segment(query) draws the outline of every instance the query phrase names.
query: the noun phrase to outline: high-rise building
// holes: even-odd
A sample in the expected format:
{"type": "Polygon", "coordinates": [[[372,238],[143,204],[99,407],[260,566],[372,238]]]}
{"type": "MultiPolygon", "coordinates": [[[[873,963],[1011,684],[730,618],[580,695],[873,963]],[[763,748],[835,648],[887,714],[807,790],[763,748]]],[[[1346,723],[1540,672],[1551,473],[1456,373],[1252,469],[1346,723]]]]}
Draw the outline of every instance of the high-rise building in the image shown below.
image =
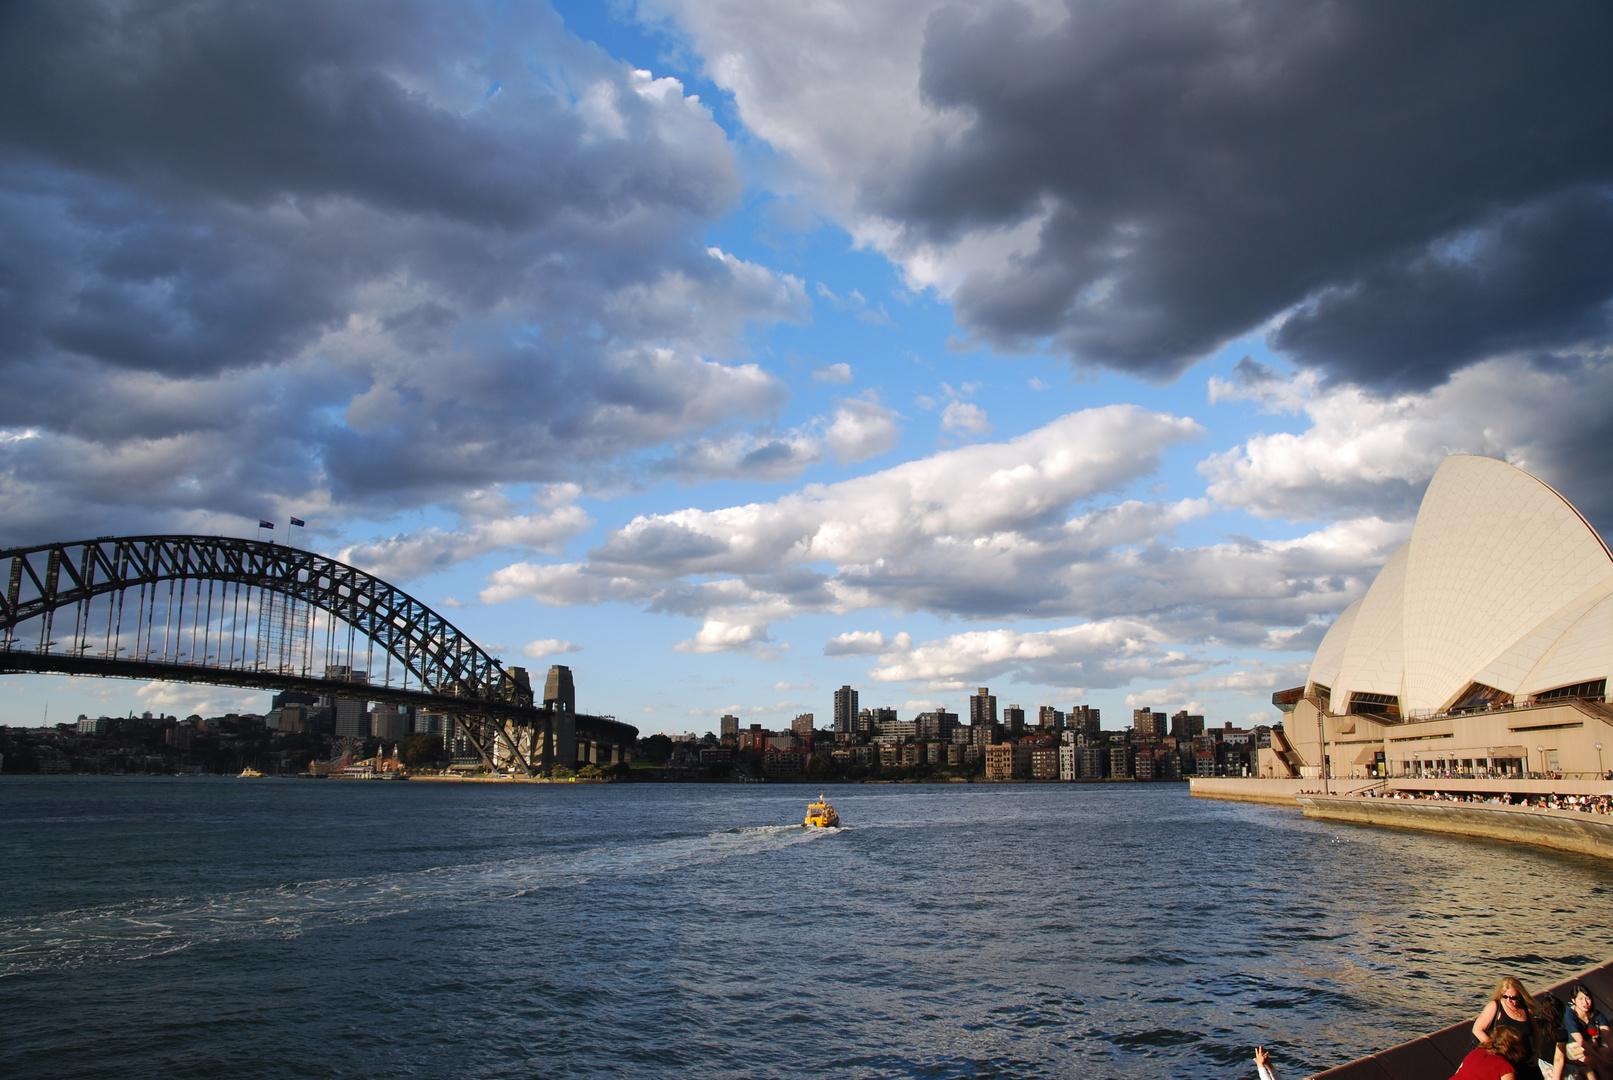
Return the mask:
{"type": "Polygon", "coordinates": [[[364,738],[370,736],[369,715],[364,701],[345,698],[335,698],[333,707],[334,733],[337,737],[364,738]]]}
{"type": "MultiPolygon", "coordinates": [[[[368,701],[329,694],[321,694],[318,703],[318,721],[312,725],[339,737],[360,738],[369,736],[368,701]]],[[[346,665],[326,665],[323,677],[328,681],[364,686],[368,684],[367,672],[346,665]]]]}
{"type": "Polygon", "coordinates": [[[737,738],[739,719],[736,715],[725,714],[720,719],[720,738],[725,741],[731,738],[737,738]]]}
{"type": "Polygon", "coordinates": [[[1134,710],[1133,719],[1133,728],[1138,736],[1146,738],[1155,738],[1165,736],[1165,728],[1166,714],[1162,712],[1155,712],[1148,708],[1134,710]]]}
{"type": "Polygon", "coordinates": [[[1083,704],[1072,707],[1066,714],[1068,724],[1077,730],[1093,735],[1098,734],[1101,728],[1100,710],[1083,704]]]}
{"type": "Polygon", "coordinates": [[[552,665],[547,674],[544,691],[544,706],[560,712],[575,713],[575,690],[572,674],[568,666],[552,665]]]}
{"type": "Polygon", "coordinates": [[[970,726],[989,725],[995,725],[998,721],[998,714],[996,697],[990,694],[989,687],[979,687],[976,695],[970,696],[970,726]]]}
{"type": "Polygon", "coordinates": [[[1043,705],[1038,707],[1038,726],[1044,729],[1059,729],[1065,726],[1065,713],[1052,706],[1043,705]]]}
{"type": "Polygon", "coordinates": [[[1003,722],[1013,736],[1017,736],[1023,733],[1025,725],[1024,720],[1024,710],[1018,705],[1009,705],[1003,711],[1003,722]]]}
{"type": "Polygon", "coordinates": [[[299,704],[288,704],[272,710],[269,715],[272,721],[271,728],[288,733],[303,733],[311,731],[310,718],[311,706],[299,704]]]}
{"type": "MultiPolygon", "coordinates": [[[[915,736],[921,740],[930,740],[951,741],[958,724],[958,715],[944,710],[937,710],[918,714],[915,719],[915,736]]],[[[894,719],[895,710],[888,710],[894,719]]]]}
{"type": "Polygon", "coordinates": [[[378,704],[371,711],[369,719],[370,735],[392,743],[408,734],[412,726],[412,717],[410,708],[386,704],[378,704]]]}
{"type": "Polygon", "coordinates": [[[1193,738],[1204,733],[1205,727],[1205,721],[1202,715],[1190,714],[1184,709],[1171,715],[1170,721],[1170,734],[1180,740],[1193,738]]]}
{"type": "Polygon", "coordinates": [[[805,738],[812,734],[814,725],[814,713],[804,713],[795,717],[791,724],[791,731],[797,736],[805,738]]]}
{"type": "Polygon", "coordinates": [[[852,733],[855,729],[859,711],[858,706],[858,692],[848,685],[844,685],[834,692],[833,721],[833,730],[837,733],[852,733]]]}

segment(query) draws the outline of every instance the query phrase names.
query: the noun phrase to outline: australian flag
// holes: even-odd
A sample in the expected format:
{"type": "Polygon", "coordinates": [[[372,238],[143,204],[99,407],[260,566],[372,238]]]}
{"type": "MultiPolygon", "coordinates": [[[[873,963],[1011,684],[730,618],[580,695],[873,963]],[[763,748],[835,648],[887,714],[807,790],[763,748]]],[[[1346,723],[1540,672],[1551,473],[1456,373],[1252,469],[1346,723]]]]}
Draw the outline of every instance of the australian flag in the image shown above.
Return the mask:
{"type": "Polygon", "coordinates": [[[296,517],[292,517],[289,519],[292,526],[301,527],[305,527],[306,525],[305,521],[296,517]]]}
{"type": "Polygon", "coordinates": [[[273,530],[276,525],[272,522],[260,519],[258,523],[258,527],[273,530]]]}

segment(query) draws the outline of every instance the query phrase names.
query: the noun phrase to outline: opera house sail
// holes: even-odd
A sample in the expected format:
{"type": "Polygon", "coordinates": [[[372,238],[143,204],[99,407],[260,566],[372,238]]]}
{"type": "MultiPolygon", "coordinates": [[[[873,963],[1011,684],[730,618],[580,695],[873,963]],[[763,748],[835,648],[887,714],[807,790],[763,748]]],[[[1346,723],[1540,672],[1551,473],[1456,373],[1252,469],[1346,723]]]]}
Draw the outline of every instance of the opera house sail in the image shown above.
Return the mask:
{"type": "Polygon", "coordinates": [[[1341,613],[1319,646],[1304,686],[1278,692],[1272,699],[1286,714],[1283,731],[1260,761],[1262,775],[1312,777],[1601,775],[1604,745],[1613,749],[1613,711],[1605,703],[1607,680],[1613,672],[1613,553],[1580,513],[1554,489],[1517,467],[1486,457],[1451,456],[1436,471],[1419,509],[1411,538],[1387,562],[1364,597],[1341,613]]]}

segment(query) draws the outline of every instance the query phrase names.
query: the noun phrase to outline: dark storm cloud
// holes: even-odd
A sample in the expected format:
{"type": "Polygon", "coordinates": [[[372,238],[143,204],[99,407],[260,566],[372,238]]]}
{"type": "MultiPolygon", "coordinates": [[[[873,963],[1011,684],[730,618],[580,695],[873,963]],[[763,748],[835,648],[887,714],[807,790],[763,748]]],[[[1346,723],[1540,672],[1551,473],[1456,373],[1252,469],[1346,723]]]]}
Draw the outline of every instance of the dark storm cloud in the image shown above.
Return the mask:
{"type": "Polygon", "coordinates": [[[1389,261],[1352,281],[1328,288],[1289,319],[1271,336],[1274,347],[1345,373],[1360,381],[1396,385],[1427,383],[1433,375],[1459,367],[1476,357],[1567,347],[1608,336],[1613,292],[1613,191],[1577,190],[1498,216],[1483,228],[1434,250],[1422,251],[1403,261],[1389,261]]]}
{"type": "MultiPolygon", "coordinates": [[[[538,8],[528,17],[495,21],[463,6],[374,1],[370,3],[172,3],[21,5],[10,8],[0,53],[0,128],[6,143],[86,172],[259,205],[281,197],[347,196],[380,207],[518,229],[577,207],[596,212],[645,200],[705,214],[732,193],[668,169],[668,161],[635,163],[643,147],[606,140],[584,147],[585,123],[552,88],[514,79],[507,67],[535,47],[553,58],[585,62],[589,49],[565,39],[557,16],[538,8]],[[515,35],[505,56],[485,54],[487,35],[515,35]],[[456,60],[484,78],[468,85],[452,85],[456,60]]],[[[650,106],[617,97],[623,127],[647,135],[654,122],[650,106]]]]}
{"type": "Polygon", "coordinates": [[[12,510],[4,530],[29,533],[128,514],[253,514],[284,501],[383,510],[450,497],[467,487],[553,480],[775,406],[781,387],[757,368],[712,361],[735,350],[747,321],[797,317],[806,304],[800,283],[706,249],[702,232],[739,197],[740,181],[722,130],[670,80],[654,81],[569,35],[549,9],[419,3],[8,4],[0,13],[0,342],[0,477],[12,510]]]}
{"type": "Polygon", "coordinates": [[[1068,17],[1049,23],[1016,4],[945,8],[930,17],[923,49],[921,90],[930,105],[966,117],[964,129],[918,150],[908,167],[862,185],[867,207],[905,227],[908,242],[949,243],[975,228],[1005,228],[1044,215],[1037,245],[1020,258],[973,271],[953,296],[960,318],[982,337],[1015,348],[1048,339],[1080,360],[1160,378],[1309,298],[1313,301],[1276,339],[1297,360],[1341,378],[1408,387],[1437,384],[1453,369],[1499,350],[1552,348],[1605,336],[1613,278],[1613,247],[1605,241],[1613,155],[1613,11],[1601,4],[1296,4],[1275,0],[1070,2],[1068,17]]]}

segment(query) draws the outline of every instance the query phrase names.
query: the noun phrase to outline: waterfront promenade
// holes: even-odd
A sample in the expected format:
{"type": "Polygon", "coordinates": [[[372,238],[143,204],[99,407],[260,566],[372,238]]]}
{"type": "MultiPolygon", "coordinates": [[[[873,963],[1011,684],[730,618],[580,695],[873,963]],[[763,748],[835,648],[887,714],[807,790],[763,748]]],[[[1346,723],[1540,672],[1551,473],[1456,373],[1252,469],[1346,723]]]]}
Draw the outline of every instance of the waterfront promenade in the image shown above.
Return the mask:
{"type": "MultiPolygon", "coordinates": [[[[1412,794],[1433,793],[1486,796],[1508,794],[1532,796],[1566,795],[1613,796],[1613,781],[1605,779],[1401,777],[1382,779],[1347,777],[1327,780],[1327,795],[1349,795],[1371,790],[1412,794]]],[[[1295,806],[1301,794],[1322,792],[1323,782],[1317,779],[1215,778],[1195,777],[1189,779],[1190,792],[1194,797],[1295,806]]]]}
{"type": "Polygon", "coordinates": [[[1501,803],[1454,801],[1436,796],[1491,798],[1498,796],[1613,796],[1613,782],[1604,780],[1404,779],[1377,781],[1343,779],[1329,781],[1330,794],[1320,793],[1317,779],[1277,780],[1228,778],[1194,778],[1190,790],[1195,797],[1294,806],[1307,817],[1371,826],[1464,835],[1613,858],[1613,815],[1583,811],[1501,803]]]}

